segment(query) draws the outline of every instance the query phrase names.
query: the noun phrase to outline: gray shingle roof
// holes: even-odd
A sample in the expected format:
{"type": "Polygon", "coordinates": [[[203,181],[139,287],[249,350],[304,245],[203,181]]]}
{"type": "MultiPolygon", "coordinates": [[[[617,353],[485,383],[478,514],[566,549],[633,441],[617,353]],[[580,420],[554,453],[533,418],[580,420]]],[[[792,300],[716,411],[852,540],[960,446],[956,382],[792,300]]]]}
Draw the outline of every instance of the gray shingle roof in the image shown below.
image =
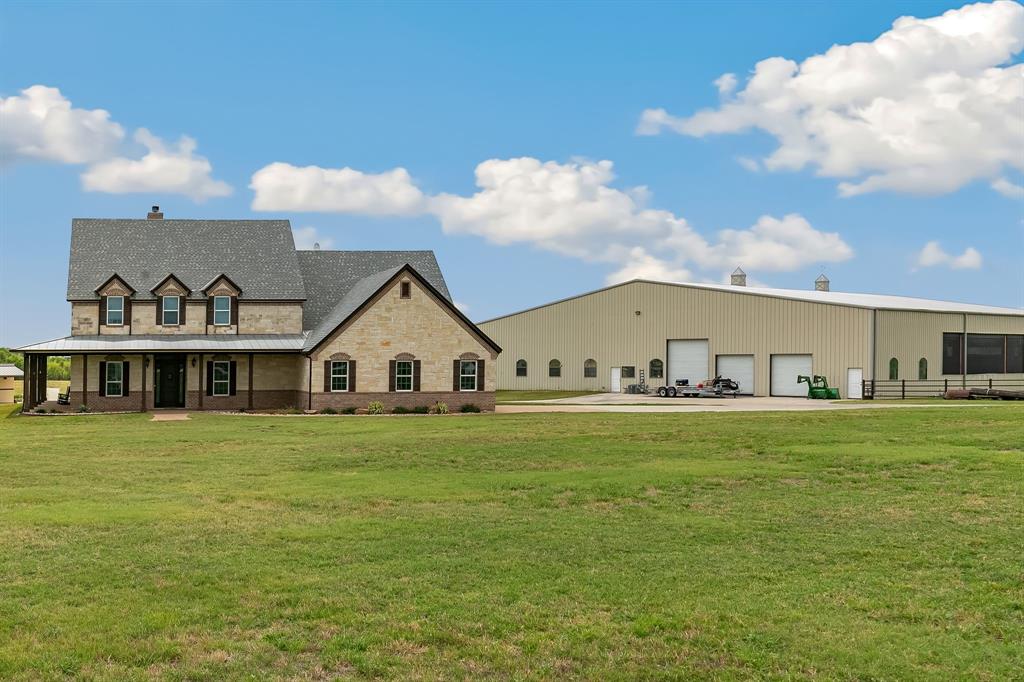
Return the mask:
{"type": "MultiPolygon", "coordinates": [[[[307,293],[303,316],[303,329],[314,330],[348,298],[350,293],[358,286],[361,292],[368,284],[363,281],[390,269],[393,273],[406,264],[410,265],[442,295],[451,302],[451,297],[433,251],[297,251],[297,257],[307,293]]],[[[382,282],[367,292],[356,305],[361,303],[380,286],[382,282]]]]}
{"type": "Polygon", "coordinates": [[[84,352],[148,352],[163,351],[182,352],[186,351],[235,352],[297,352],[302,349],[305,338],[303,334],[261,335],[236,335],[232,334],[212,335],[87,335],[71,336],[17,348],[18,352],[40,352],[61,353],[84,352]]]}
{"type": "Polygon", "coordinates": [[[173,274],[192,291],[192,298],[202,298],[201,289],[221,274],[225,274],[242,289],[242,299],[303,300],[306,296],[289,222],[285,220],[149,220],[127,219],[73,219],[67,294],[69,300],[96,299],[95,290],[115,273],[136,290],[135,299],[153,299],[150,289],[169,274],[173,274]]]}
{"type": "Polygon", "coordinates": [[[355,283],[337,304],[319,323],[309,334],[304,345],[304,350],[308,352],[314,348],[390,279],[403,268],[404,264],[368,276],[355,283]]]}

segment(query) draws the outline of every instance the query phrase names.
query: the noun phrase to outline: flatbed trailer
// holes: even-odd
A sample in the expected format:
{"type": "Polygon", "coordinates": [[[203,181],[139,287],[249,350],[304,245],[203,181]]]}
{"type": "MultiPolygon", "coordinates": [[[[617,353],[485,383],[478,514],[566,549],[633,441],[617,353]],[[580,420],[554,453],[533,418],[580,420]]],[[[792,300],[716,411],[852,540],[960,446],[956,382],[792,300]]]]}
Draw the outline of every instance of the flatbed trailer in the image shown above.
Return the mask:
{"type": "Polygon", "coordinates": [[[729,397],[736,398],[740,390],[727,389],[720,386],[695,386],[685,385],[683,386],[662,386],[657,389],[657,393],[659,397],[666,397],[673,398],[678,397],[701,398],[722,398],[729,397]]]}

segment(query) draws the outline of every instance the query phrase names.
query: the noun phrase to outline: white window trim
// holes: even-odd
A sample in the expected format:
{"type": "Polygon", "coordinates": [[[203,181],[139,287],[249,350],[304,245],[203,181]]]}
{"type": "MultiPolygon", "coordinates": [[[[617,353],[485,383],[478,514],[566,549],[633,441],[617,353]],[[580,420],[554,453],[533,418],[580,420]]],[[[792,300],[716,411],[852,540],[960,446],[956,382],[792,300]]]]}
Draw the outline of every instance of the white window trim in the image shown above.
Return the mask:
{"type": "Polygon", "coordinates": [[[232,297],[223,295],[214,295],[214,326],[231,326],[231,315],[232,297]],[[227,322],[221,323],[217,322],[217,299],[225,299],[228,301],[227,314],[227,322]]]}
{"type": "Polygon", "coordinates": [[[107,296],[106,313],[106,320],[104,321],[106,326],[124,326],[124,311],[125,307],[124,302],[125,297],[121,294],[116,296],[107,296]],[[118,299],[121,303],[120,309],[121,319],[121,323],[110,323],[110,316],[111,312],[110,303],[112,299],[118,299]]]}
{"type": "Polygon", "coordinates": [[[107,361],[106,366],[106,376],[103,377],[105,392],[105,397],[124,397],[123,382],[124,380],[123,361],[107,361]],[[108,379],[110,368],[114,365],[118,365],[120,368],[120,379],[112,383],[116,383],[118,387],[118,392],[115,394],[110,392],[110,385],[112,382],[108,379]]]}
{"type": "Polygon", "coordinates": [[[180,317],[181,297],[177,296],[166,295],[161,297],[161,309],[162,313],[161,318],[161,322],[162,326],[180,326],[180,317]],[[166,303],[169,298],[175,301],[176,309],[173,311],[175,315],[175,319],[173,323],[167,321],[167,313],[169,312],[166,307],[166,303]]]}
{"type": "Polygon", "coordinates": [[[213,361],[213,367],[211,379],[212,381],[211,395],[215,397],[223,397],[230,396],[230,361],[213,361]],[[222,380],[216,379],[218,365],[222,365],[226,366],[227,378],[222,380]],[[224,384],[225,388],[225,392],[221,393],[217,392],[217,384],[224,384]]]}
{"type": "Polygon", "coordinates": [[[330,385],[332,393],[339,392],[349,392],[349,361],[331,361],[331,368],[330,385]],[[334,379],[337,378],[344,378],[345,382],[345,389],[334,389],[334,379]],[[345,365],[345,375],[335,375],[335,366],[345,365]]]}
{"type": "Polygon", "coordinates": [[[460,392],[477,392],[477,382],[478,384],[477,374],[479,367],[478,361],[474,360],[470,361],[462,360],[460,362],[460,392]],[[463,378],[468,377],[473,376],[473,388],[462,388],[462,382],[463,378]],[[474,367],[472,375],[464,373],[463,367],[468,364],[470,364],[474,367]]]}
{"type": "Polygon", "coordinates": [[[395,392],[413,392],[414,388],[414,365],[413,361],[406,361],[401,360],[396,361],[395,370],[395,392]],[[409,380],[409,388],[399,388],[398,378],[401,377],[408,376],[409,380]],[[409,365],[409,375],[399,374],[399,368],[403,363],[409,365]]]}

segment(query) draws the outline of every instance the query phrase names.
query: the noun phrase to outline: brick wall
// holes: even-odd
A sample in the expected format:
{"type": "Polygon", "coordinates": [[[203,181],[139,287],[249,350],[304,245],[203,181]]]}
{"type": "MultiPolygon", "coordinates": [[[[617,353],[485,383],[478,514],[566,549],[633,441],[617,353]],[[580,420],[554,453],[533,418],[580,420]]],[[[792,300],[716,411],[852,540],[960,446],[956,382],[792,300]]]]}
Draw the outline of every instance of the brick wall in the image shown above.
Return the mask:
{"type": "MultiPolygon", "coordinates": [[[[411,409],[420,406],[430,407],[438,401],[446,402],[451,412],[458,412],[463,404],[473,404],[485,411],[494,411],[495,399],[493,392],[449,392],[440,391],[422,392],[367,392],[312,393],[312,409],[319,410],[328,407],[341,410],[348,407],[365,408],[372,401],[380,401],[389,412],[395,407],[399,406],[411,409]]],[[[301,407],[306,408],[305,402],[301,407]]],[[[303,396],[304,402],[307,396],[303,396]]]]}

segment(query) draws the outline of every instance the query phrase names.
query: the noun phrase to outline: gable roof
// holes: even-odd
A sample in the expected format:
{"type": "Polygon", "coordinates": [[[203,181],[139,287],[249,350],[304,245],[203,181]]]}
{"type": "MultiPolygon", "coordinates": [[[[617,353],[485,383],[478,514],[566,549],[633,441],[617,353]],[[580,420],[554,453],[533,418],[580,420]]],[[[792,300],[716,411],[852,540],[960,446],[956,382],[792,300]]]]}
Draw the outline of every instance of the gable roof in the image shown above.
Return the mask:
{"type": "Polygon", "coordinates": [[[440,305],[446,309],[482,342],[499,354],[502,349],[461,312],[448,297],[444,295],[411,265],[405,264],[371,274],[355,283],[338,303],[307,337],[303,350],[308,353],[313,350],[364,307],[367,302],[396,279],[400,275],[407,273],[417,280],[440,301],[440,305]]]}
{"type": "Polygon", "coordinates": [[[67,291],[67,300],[93,300],[98,297],[94,290],[116,273],[126,284],[136,288],[136,299],[153,299],[150,287],[170,273],[193,292],[190,297],[201,298],[201,288],[222,274],[228,275],[244,293],[243,298],[258,300],[304,300],[306,296],[289,222],[285,220],[159,220],[77,218],[73,220],[67,291]]]}
{"type": "Polygon", "coordinates": [[[485,320],[478,324],[484,324],[625,286],[636,284],[649,284],[670,287],[704,289],[742,295],[761,296],[826,304],[880,310],[894,310],[1024,316],[1024,308],[1011,308],[878,294],[867,294],[830,291],[781,289],[762,287],[749,287],[724,284],[671,282],[640,279],[634,279],[628,281],[542,304],[485,320]]]}
{"type": "Polygon", "coordinates": [[[307,294],[303,312],[303,330],[315,330],[361,281],[373,275],[408,264],[445,299],[451,302],[451,297],[433,251],[311,251],[297,251],[297,258],[307,294]]]}

